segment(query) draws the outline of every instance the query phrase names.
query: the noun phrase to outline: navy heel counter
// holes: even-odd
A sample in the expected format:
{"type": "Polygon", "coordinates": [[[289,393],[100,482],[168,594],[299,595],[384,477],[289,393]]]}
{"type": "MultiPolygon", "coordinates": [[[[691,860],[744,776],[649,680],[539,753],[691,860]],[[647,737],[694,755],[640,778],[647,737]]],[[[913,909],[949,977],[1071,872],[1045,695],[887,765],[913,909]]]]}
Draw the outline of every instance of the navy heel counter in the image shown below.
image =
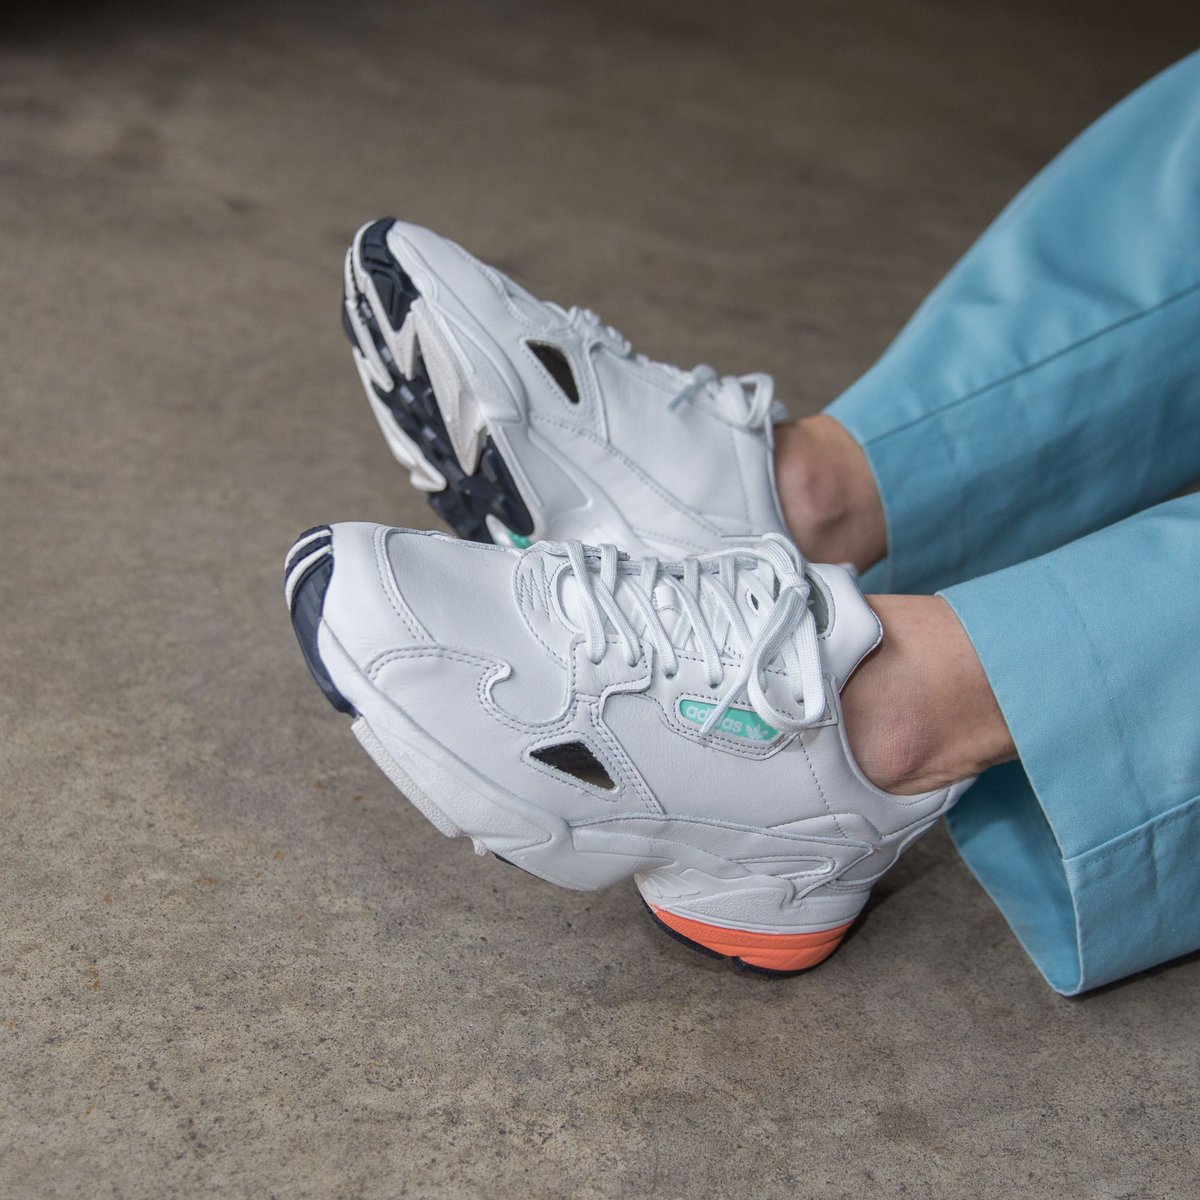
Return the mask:
{"type": "Polygon", "coordinates": [[[326,595],[334,571],[334,560],[331,547],[332,538],[330,528],[318,526],[297,538],[297,548],[289,555],[285,571],[285,583],[296,570],[301,571],[291,586],[290,616],[295,633],[310,673],[330,704],[337,710],[351,716],[358,716],[356,710],[334,685],[319,653],[317,636],[326,595]],[[307,566],[300,565],[310,558],[307,566]]]}

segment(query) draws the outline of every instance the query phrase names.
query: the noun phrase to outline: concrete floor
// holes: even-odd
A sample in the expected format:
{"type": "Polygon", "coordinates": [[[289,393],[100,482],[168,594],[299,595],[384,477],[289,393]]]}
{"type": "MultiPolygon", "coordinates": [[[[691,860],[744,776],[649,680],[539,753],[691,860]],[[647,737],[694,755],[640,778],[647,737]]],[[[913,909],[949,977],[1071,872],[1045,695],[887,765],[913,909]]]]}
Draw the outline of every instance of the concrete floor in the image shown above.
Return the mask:
{"type": "Polygon", "coordinates": [[[1089,119],[1200,40],[1200,11],[1157,3],[646,3],[292,3],[91,7],[0,28],[0,222],[6,311],[0,329],[2,576],[0,799],[0,1193],[7,1197],[945,1197],[1177,1197],[1196,1194],[1200,962],[1187,960],[1073,1003],[1050,993],[939,830],[893,872],[860,933],[819,973],[779,984],[744,977],[688,953],[648,927],[631,886],[588,897],[541,884],[441,837],[391,790],[308,680],[280,602],[280,559],[296,531],[333,518],[432,524],[373,429],[338,328],[340,254],[358,223],[389,211],[438,226],[547,296],[592,305],[658,358],[772,371],[797,414],[821,406],[867,366],[920,298],[1015,189],[1089,119]]]}

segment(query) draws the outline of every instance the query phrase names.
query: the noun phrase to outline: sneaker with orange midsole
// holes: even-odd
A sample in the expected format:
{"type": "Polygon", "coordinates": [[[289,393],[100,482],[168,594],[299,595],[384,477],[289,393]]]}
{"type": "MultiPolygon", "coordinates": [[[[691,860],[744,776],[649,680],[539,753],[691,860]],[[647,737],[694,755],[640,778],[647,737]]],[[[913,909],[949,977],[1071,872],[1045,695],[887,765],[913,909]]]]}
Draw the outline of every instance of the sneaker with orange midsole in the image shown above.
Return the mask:
{"type": "Polygon", "coordinates": [[[871,785],[853,761],[841,719],[840,690],[883,636],[879,623],[846,569],[809,563],[778,534],[678,563],[626,556],[610,546],[541,542],[525,552],[362,523],[308,530],[287,557],[285,596],[312,675],[382,770],[436,826],[549,881],[586,891],[632,877],[658,923],[682,941],[754,969],[785,974],[813,967],[834,951],[862,909],[873,883],[971,782],[916,796],[892,796],[871,785]]]}
{"type": "Polygon", "coordinates": [[[711,956],[731,959],[738,965],[764,974],[795,974],[814,968],[833,954],[852,927],[853,922],[826,930],[807,933],[760,932],[727,928],[692,920],[646,902],[646,908],[655,924],[675,940],[711,956]]]}

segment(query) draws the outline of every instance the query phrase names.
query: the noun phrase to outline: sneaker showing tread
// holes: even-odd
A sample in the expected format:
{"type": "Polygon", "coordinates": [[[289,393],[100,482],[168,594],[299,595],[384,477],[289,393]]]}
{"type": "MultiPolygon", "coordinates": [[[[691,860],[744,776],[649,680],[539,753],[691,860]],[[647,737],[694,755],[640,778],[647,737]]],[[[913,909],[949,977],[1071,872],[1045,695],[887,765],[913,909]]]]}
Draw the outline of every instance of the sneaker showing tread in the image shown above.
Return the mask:
{"type": "Polygon", "coordinates": [[[504,275],[428,229],[387,218],[360,228],[345,258],[343,322],[363,387],[389,447],[436,512],[462,538],[524,548],[535,540],[573,538],[675,557],[717,549],[731,536],[785,531],[773,477],[772,426],[782,413],[768,375],[719,376],[705,365],[686,372],[635,353],[626,339],[589,310],[540,301],[504,275]]]}
{"type": "Polygon", "coordinates": [[[405,371],[398,365],[384,330],[394,333],[402,329],[412,305],[420,296],[412,282],[386,248],[386,234],[393,221],[378,221],[361,231],[351,252],[356,259],[356,270],[348,265],[343,326],[356,348],[366,335],[375,353],[370,357],[356,350],[365,389],[396,458],[411,469],[415,485],[428,492],[433,510],[464,539],[492,541],[487,524],[489,516],[508,530],[514,542],[527,539],[533,531],[532,519],[503,461],[489,438],[483,446],[472,472],[461,466],[440,411],[425,363],[418,350],[405,363],[405,371]],[[380,380],[380,367],[387,381],[380,380]]]}

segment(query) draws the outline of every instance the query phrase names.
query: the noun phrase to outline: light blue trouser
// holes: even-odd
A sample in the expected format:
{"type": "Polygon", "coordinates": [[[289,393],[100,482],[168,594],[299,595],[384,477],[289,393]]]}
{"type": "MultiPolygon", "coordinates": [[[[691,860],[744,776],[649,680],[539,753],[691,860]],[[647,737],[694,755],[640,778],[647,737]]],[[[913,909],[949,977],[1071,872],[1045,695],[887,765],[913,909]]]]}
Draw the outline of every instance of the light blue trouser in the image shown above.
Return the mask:
{"type": "Polygon", "coordinates": [[[1015,740],[1021,761],[987,772],[950,815],[951,832],[965,857],[1053,988],[1075,994],[1200,948],[1200,495],[1168,498],[1200,477],[1200,57],[1197,53],[1151,81],[1088,129],[1020,194],[924,303],[880,361],[828,409],[862,444],[879,484],[888,524],[889,556],[863,578],[867,591],[943,592],[972,638],[1015,740]]]}

